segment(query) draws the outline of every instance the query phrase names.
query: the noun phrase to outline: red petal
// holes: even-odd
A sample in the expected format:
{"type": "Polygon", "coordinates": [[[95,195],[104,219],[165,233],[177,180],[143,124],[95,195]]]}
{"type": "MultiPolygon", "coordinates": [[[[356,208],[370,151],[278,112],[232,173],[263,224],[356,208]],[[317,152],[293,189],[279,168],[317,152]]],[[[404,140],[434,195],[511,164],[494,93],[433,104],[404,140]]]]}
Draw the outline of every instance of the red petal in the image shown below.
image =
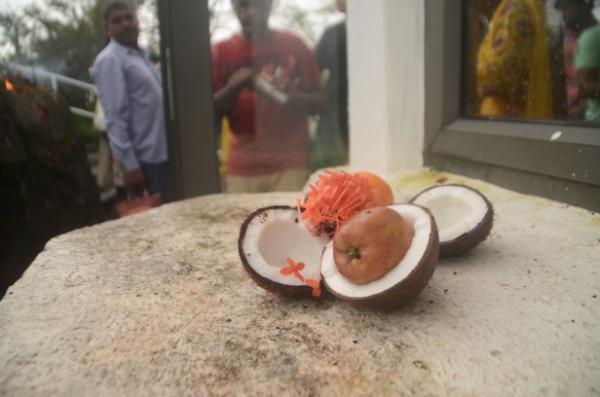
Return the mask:
{"type": "Polygon", "coordinates": [[[283,268],[279,270],[282,275],[289,275],[293,273],[294,271],[293,269],[287,268],[283,268]]]}
{"type": "Polygon", "coordinates": [[[316,280],[312,279],[307,279],[305,282],[306,285],[314,289],[318,289],[320,287],[320,283],[316,280]]]}

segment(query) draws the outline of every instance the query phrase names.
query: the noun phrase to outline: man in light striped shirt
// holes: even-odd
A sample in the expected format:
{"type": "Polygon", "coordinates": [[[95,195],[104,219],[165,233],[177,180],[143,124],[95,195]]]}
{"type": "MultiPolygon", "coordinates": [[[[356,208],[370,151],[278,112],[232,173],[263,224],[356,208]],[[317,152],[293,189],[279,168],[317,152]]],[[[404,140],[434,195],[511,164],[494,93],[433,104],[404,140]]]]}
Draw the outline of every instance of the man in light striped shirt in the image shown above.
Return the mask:
{"type": "Polygon", "coordinates": [[[93,69],[93,76],[106,117],[107,131],[111,147],[125,170],[125,181],[128,192],[139,193],[145,190],[151,193],[160,193],[163,201],[168,201],[168,156],[166,130],[164,120],[162,88],[159,73],[149,59],[148,55],[138,47],[139,26],[135,11],[130,4],[122,0],[113,0],[108,3],[103,13],[107,34],[110,38],[110,42],[97,57],[93,69]]]}

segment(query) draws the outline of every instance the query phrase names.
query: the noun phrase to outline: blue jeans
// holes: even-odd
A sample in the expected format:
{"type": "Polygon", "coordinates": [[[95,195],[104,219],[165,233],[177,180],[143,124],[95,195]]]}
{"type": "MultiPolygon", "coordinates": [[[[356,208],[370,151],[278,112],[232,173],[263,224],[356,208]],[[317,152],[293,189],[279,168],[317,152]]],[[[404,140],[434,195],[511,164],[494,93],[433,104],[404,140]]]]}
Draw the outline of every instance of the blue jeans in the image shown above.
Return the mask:
{"type": "Polygon", "coordinates": [[[161,193],[161,200],[164,204],[170,200],[168,185],[169,179],[169,173],[168,162],[156,163],[143,163],[139,162],[140,166],[143,172],[148,192],[152,194],[157,193],[161,193]]]}

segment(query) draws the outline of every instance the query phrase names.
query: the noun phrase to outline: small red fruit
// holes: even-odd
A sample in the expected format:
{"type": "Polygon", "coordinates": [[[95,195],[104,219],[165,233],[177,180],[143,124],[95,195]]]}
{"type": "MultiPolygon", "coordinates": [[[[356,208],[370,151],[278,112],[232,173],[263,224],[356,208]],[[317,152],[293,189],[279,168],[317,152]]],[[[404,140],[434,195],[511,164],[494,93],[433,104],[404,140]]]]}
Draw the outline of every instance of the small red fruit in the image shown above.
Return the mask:
{"type": "Polygon", "coordinates": [[[355,175],[366,179],[369,184],[370,189],[370,193],[365,204],[365,208],[369,208],[374,207],[390,205],[394,202],[394,198],[392,190],[390,186],[387,182],[377,175],[369,172],[361,171],[354,174],[355,175]]]}
{"type": "Polygon", "coordinates": [[[335,264],[342,275],[357,284],[365,284],[376,280],[384,276],[391,270],[403,259],[411,244],[414,232],[412,227],[395,211],[386,207],[377,207],[362,211],[340,227],[333,240],[333,253],[335,264]]]}

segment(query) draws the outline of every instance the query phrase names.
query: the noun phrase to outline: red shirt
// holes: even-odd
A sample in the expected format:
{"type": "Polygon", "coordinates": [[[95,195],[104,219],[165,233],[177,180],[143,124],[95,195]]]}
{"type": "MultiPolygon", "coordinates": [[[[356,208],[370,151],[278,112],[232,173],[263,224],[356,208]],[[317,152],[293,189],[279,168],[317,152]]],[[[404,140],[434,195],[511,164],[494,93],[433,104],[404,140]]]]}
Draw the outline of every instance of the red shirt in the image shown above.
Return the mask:
{"type": "MultiPolygon", "coordinates": [[[[250,176],[271,174],[292,167],[308,165],[308,123],[306,114],[280,105],[261,96],[246,87],[238,95],[232,107],[224,116],[228,117],[232,135],[228,172],[233,175],[250,176]]],[[[242,67],[250,67],[257,71],[263,70],[272,72],[278,69],[285,79],[295,83],[297,91],[316,91],[319,86],[319,71],[314,55],[301,39],[290,33],[272,30],[261,39],[251,42],[238,34],[212,47],[212,64],[213,86],[215,92],[225,85],[232,74],[242,67]]]]}

